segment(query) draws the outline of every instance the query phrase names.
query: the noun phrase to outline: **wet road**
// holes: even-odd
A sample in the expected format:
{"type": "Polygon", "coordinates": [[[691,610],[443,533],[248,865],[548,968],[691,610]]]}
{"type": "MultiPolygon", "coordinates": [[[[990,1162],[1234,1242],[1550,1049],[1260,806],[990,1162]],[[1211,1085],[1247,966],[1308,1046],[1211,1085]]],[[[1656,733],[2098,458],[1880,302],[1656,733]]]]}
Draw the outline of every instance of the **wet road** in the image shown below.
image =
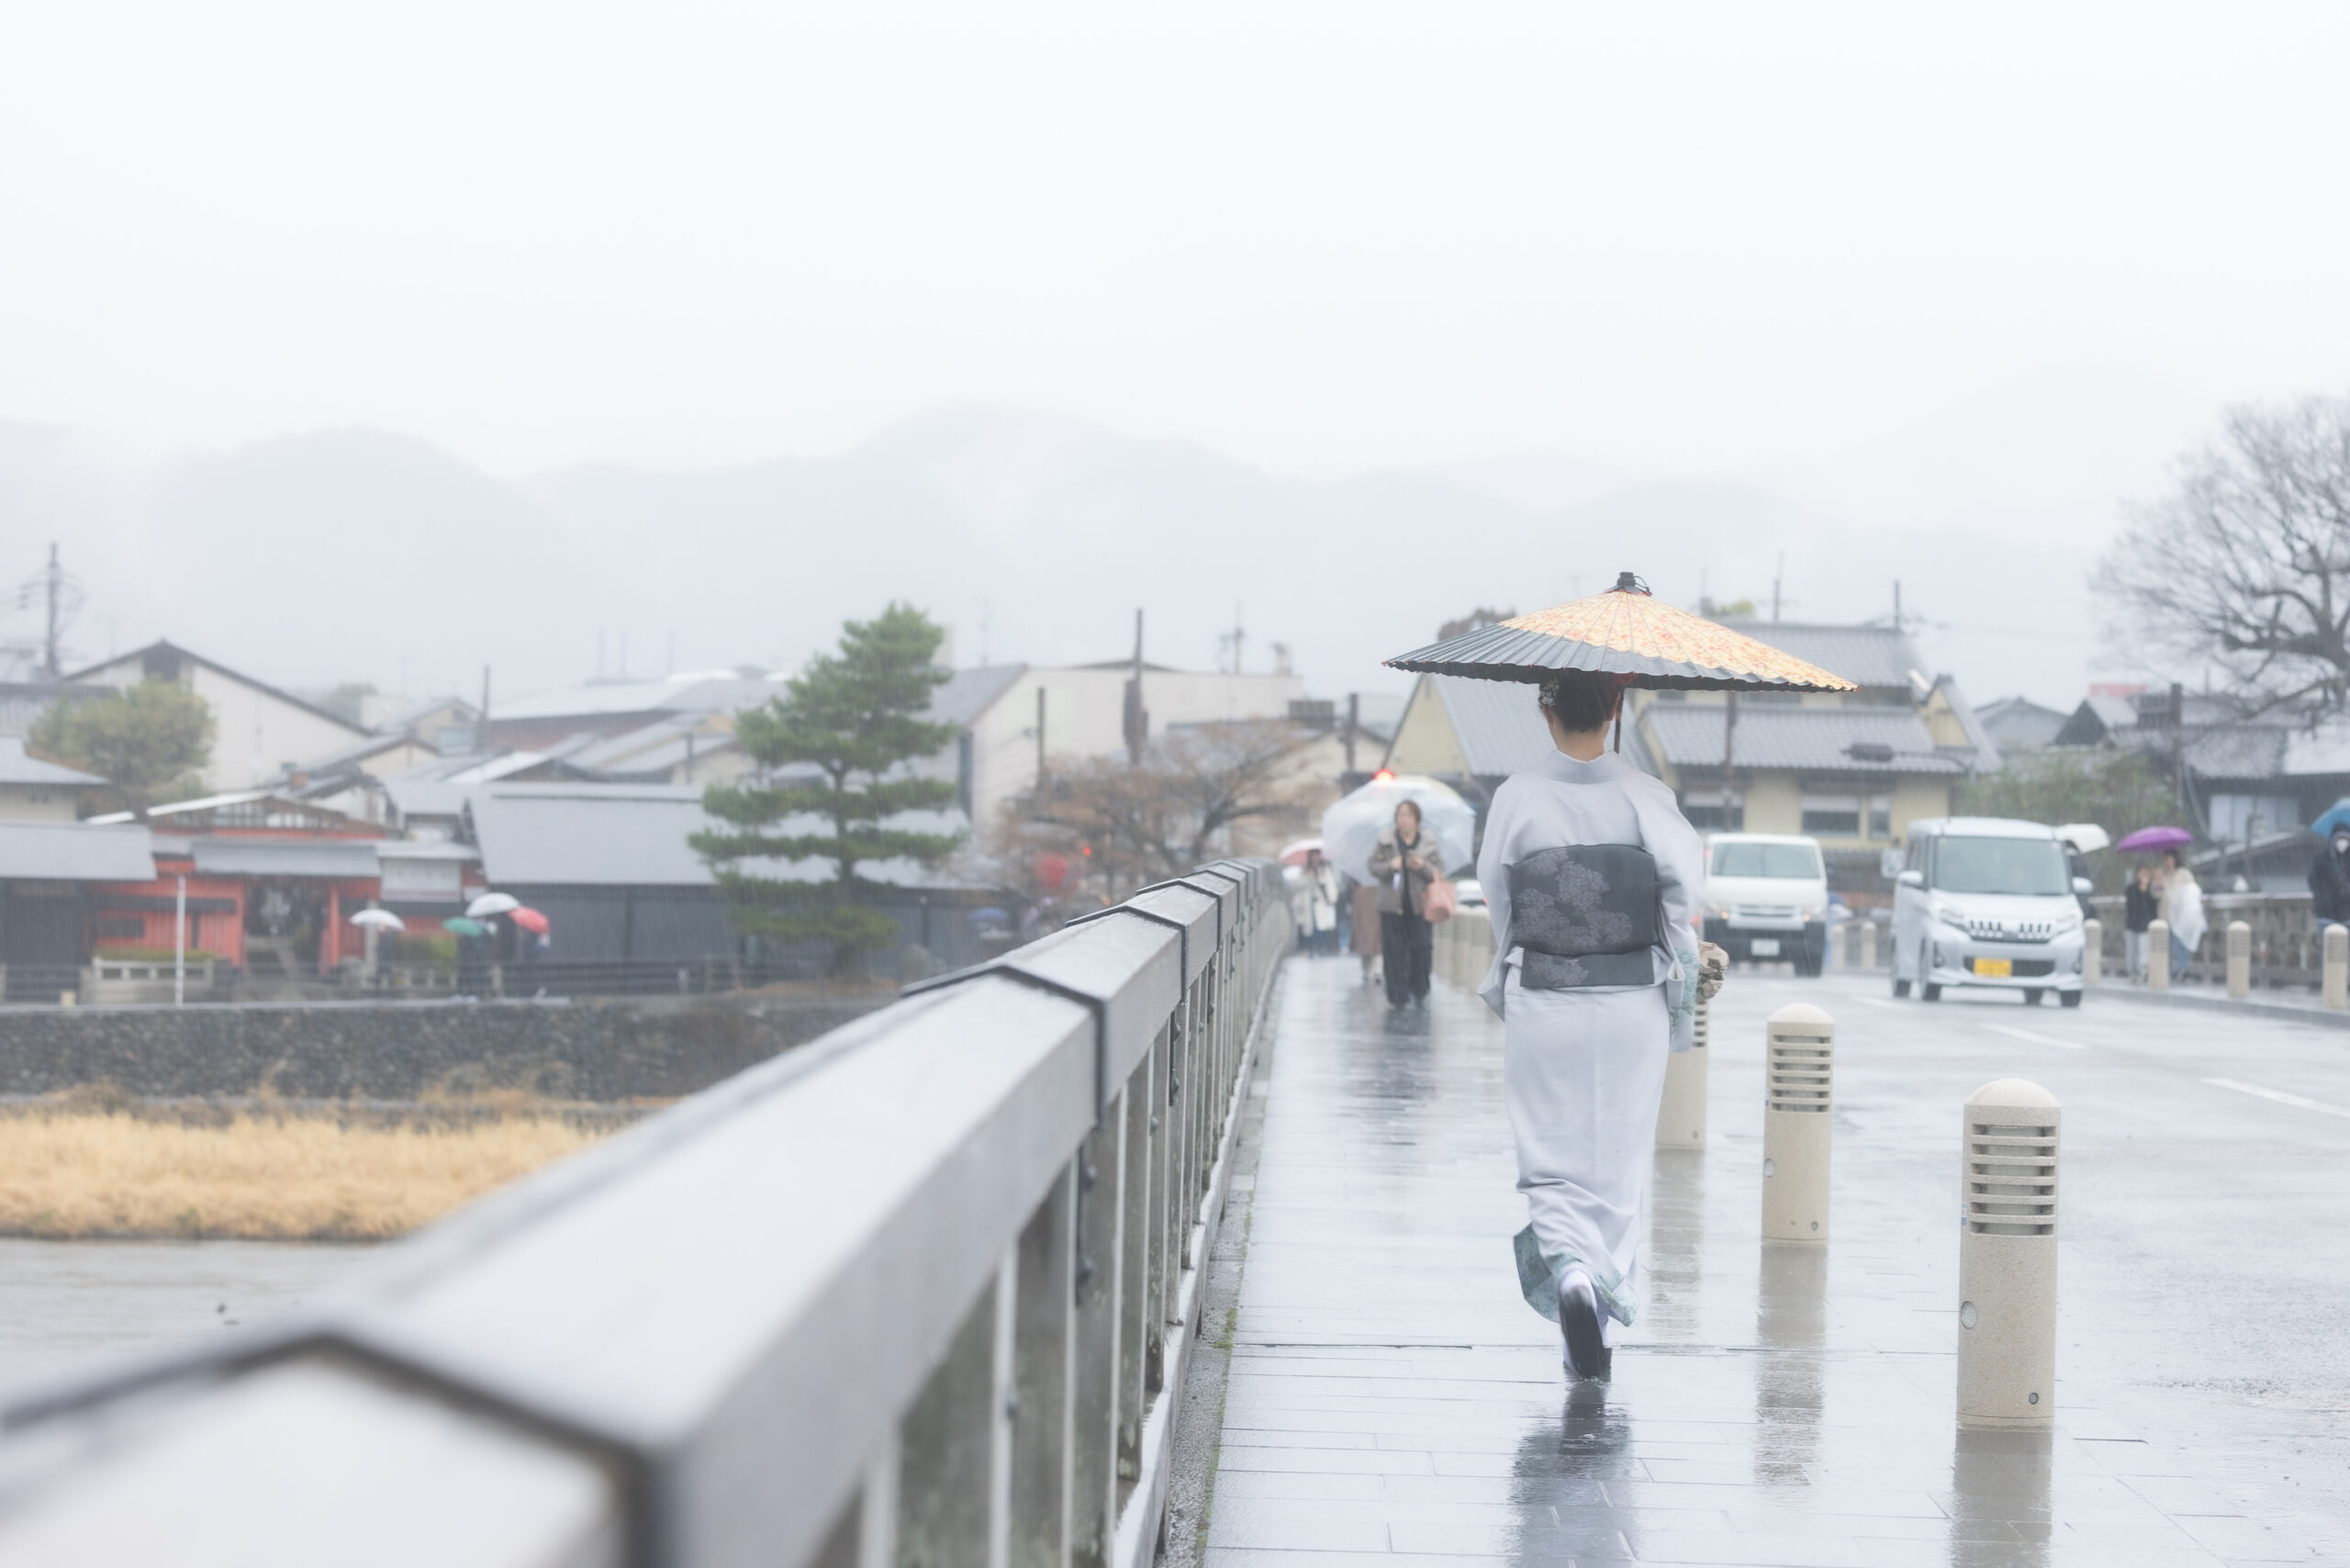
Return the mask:
{"type": "Polygon", "coordinates": [[[0,1238],[0,1396],[101,1364],[111,1357],[232,1333],[300,1304],[371,1250],[366,1248],[229,1241],[185,1242],[59,1242],[0,1238]]]}
{"type": "Polygon", "coordinates": [[[1507,1239],[1523,1222],[1500,1091],[1500,1030],[1472,996],[1439,984],[1426,1015],[1392,1016],[1344,961],[1292,962],[1284,981],[1207,1541],[1219,1568],[1309,1568],[1414,1553],[1419,1562],[1660,1562],[1860,1565],[2350,1562],[2350,1030],[2092,999],[2081,1011],[2024,1010],[2013,997],[1895,1002],[1877,979],[1739,974],[1716,1005],[1707,1150],[1660,1156],[1651,1302],[1606,1387],[1567,1394],[1552,1328],[1517,1298],[1507,1239]],[[1981,1082],[2009,1074],[2041,1081],[2065,1105],[2057,1431],[2050,1439],[1954,1432],[1959,1106],[1981,1082]],[[1759,1245],[1762,1019],[1794,999],[1824,1004],[1839,1021],[1832,1244],[1818,1250],[1759,1245]]]}

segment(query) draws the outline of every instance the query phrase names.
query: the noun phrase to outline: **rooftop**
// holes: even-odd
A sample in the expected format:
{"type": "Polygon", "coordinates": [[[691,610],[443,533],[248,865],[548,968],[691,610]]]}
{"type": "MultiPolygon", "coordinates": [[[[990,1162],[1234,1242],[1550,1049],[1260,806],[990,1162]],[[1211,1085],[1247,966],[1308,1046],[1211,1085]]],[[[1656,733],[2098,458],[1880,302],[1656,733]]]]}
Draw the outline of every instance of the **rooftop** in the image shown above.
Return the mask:
{"type": "Polygon", "coordinates": [[[80,788],[104,786],[106,778],[29,756],[22,737],[0,734],[0,785],[36,787],[80,788]]]}
{"type": "Polygon", "coordinates": [[[1826,624],[1735,619],[1722,624],[1866,688],[1914,688],[1913,672],[1923,680],[1923,661],[1906,633],[1889,626],[1826,624]]]}
{"type": "MultiPolygon", "coordinates": [[[[1916,711],[1900,707],[1803,708],[1741,704],[1735,737],[1735,763],[1739,767],[1841,774],[1904,775],[1953,775],[1965,773],[1974,758],[1974,748],[1939,748],[1916,711]]],[[[1719,770],[1724,759],[1724,706],[1657,703],[1648,707],[1641,721],[1665,761],[1677,767],[1719,770]]]]}

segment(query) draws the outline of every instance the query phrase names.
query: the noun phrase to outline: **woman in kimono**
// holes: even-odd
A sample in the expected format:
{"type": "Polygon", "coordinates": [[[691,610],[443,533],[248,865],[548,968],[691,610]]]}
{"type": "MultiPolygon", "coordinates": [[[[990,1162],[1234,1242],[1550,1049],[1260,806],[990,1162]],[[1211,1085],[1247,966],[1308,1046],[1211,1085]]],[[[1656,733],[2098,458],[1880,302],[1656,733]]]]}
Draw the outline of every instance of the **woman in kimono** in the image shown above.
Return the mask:
{"type": "Polygon", "coordinates": [[[1490,809],[1478,866],[1498,948],[1481,995],[1505,1020],[1505,1088],[1531,1223],[1515,1238],[1520,1282],[1529,1305],[1561,1327],[1568,1365],[1578,1378],[1607,1376],[1617,1326],[1632,1323],[1641,1300],[1640,1256],[1657,1121],[1668,1053],[1691,1048],[1696,1001],[1719,987],[1726,957],[1707,944],[1703,976],[1695,925],[1705,879],[1702,844],[1666,787],[1604,748],[1626,681],[1613,675],[1570,669],[1543,681],[1539,700],[1557,751],[1500,786],[1490,809]]]}

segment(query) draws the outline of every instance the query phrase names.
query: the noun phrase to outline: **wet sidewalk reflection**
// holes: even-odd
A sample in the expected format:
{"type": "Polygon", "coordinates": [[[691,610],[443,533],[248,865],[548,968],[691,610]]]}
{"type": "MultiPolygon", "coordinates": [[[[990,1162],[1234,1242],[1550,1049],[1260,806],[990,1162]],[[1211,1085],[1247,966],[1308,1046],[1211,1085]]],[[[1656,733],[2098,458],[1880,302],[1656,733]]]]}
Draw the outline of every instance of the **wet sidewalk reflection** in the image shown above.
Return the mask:
{"type": "MultiPolygon", "coordinates": [[[[2098,1454],[2126,1444],[1955,1431],[1953,1302],[1930,1249],[1954,1249],[1945,1230],[1879,1202],[1864,1184],[1840,1190],[1837,1239],[1822,1246],[1760,1241],[1760,1049],[1716,1048],[1708,1148],[1660,1153],[1654,1171],[1649,1305],[1617,1354],[1612,1383],[1568,1385],[1555,1329],[1519,1299],[1508,1242],[1524,1220],[1501,1081],[1501,1027],[1471,995],[1439,983],[1425,1010],[1391,1011],[1349,962],[1295,960],[1284,978],[1207,1541],[1215,1568],[1320,1568],[1419,1552],[1429,1563],[1707,1562],[1975,1565],[2217,1562],[2098,1454]]],[[[2121,1438],[2095,1410],[2065,1414],[2121,1438]]]]}

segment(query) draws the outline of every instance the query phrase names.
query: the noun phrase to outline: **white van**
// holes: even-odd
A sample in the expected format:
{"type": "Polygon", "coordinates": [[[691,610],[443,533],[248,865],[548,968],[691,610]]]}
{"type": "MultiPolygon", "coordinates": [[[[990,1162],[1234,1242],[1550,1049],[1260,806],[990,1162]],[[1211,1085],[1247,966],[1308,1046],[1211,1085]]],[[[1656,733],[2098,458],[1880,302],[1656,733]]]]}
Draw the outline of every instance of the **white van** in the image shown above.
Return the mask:
{"type": "Polygon", "coordinates": [[[2083,918],[2077,896],[2090,891],[2087,879],[2072,877],[2064,844],[2047,825],[2007,819],[1951,818],[1911,822],[1904,862],[1896,880],[1891,984],[1896,997],[1908,995],[1914,983],[1922,1001],[1938,1001],[1946,987],[1963,986],[2020,991],[2030,1006],[2053,989],[2065,1007],[2079,1006],[2083,992],[2083,918]]]}
{"type": "Polygon", "coordinates": [[[1707,879],[1704,912],[1704,938],[1723,947],[1733,960],[1788,960],[1801,976],[1818,976],[1824,965],[1829,893],[1818,841],[1806,836],[1719,832],[1707,839],[1707,879]]]}

